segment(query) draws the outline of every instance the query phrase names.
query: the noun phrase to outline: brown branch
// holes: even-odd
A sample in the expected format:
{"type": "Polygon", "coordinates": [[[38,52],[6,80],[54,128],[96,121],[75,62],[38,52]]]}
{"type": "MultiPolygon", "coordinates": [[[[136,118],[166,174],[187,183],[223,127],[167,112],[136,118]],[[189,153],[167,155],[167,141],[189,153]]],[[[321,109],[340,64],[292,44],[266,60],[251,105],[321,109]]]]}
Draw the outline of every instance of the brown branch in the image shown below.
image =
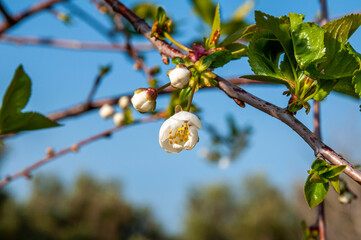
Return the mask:
{"type": "MultiPolygon", "coordinates": [[[[112,51],[127,51],[126,45],[113,43],[111,44],[104,43],[88,42],[84,42],[72,40],[64,40],[47,38],[27,37],[15,37],[4,35],[0,35],[0,42],[15,44],[24,45],[41,45],[59,48],[64,48],[78,50],[89,50],[112,51]]],[[[137,44],[133,47],[138,51],[145,51],[154,50],[153,46],[149,44],[137,44]]]]}
{"type": "MultiPolygon", "coordinates": [[[[347,166],[344,172],[354,180],[360,184],[361,184],[361,172],[339,155],[336,152],[326,145],[318,138],[303,124],[285,109],[276,106],[255,96],[236,86],[221,77],[217,76],[218,84],[219,82],[218,88],[231,98],[239,100],[244,102],[266,113],[271,116],[276,118],[283,122],[296,132],[313,150],[316,156],[322,156],[334,165],[345,165],[347,166]]],[[[132,24],[136,31],[140,33],[148,39],[160,52],[160,53],[168,56],[172,58],[177,57],[184,57],[185,54],[171,47],[165,42],[150,36],[151,28],[146,22],[117,0],[105,0],[113,9],[117,13],[121,14],[132,24]]]]}
{"type": "MultiPolygon", "coordinates": [[[[325,204],[325,200],[318,205],[317,222],[318,229],[320,240],[326,240],[326,229],[325,212],[325,208],[324,210],[325,204]]],[[[314,117],[313,121],[314,127],[314,133],[317,138],[322,139],[321,134],[320,115],[320,102],[316,101],[315,100],[313,107],[314,117]]]]}
{"type": "Polygon", "coordinates": [[[328,11],[327,4],[326,0],[319,0],[319,1],[321,5],[321,25],[323,25],[327,23],[329,19],[328,15],[328,11]]]}
{"type": "Polygon", "coordinates": [[[4,33],[7,30],[23,20],[24,19],[28,17],[41,11],[49,8],[55,4],[62,2],[69,1],[67,0],[44,0],[43,2],[37,3],[28,9],[21,13],[14,15],[11,17],[13,21],[11,22],[6,21],[1,24],[0,25],[0,34],[4,33]]]}
{"type": "Polygon", "coordinates": [[[163,118],[163,114],[157,114],[159,115],[154,115],[135,122],[129,125],[125,125],[118,127],[114,127],[82,140],[77,143],[67,147],[57,152],[52,152],[48,153],[45,157],[36,162],[13,174],[5,177],[0,181],[0,189],[9,183],[9,182],[22,177],[27,178],[31,178],[31,172],[36,169],[53,160],[59,157],[72,152],[76,152],[82,147],[97,140],[107,137],[111,136],[115,132],[127,126],[154,121],[163,118]]]}
{"type": "Polygon", "coordinates": [[[5,19],[8,23],[9,24],[13,24],[14,22],[13,18],[11,17],[6,8],[3,4],[4,3],[0,2],[0,11],[4,17],[5,19]]]}

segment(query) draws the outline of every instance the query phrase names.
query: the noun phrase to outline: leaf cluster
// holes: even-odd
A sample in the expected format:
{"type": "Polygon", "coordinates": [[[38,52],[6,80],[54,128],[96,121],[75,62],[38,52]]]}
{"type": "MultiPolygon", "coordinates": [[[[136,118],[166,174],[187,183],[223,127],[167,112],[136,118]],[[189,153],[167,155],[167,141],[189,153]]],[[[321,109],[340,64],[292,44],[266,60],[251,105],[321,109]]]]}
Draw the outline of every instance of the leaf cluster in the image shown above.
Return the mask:
{"type": "Polygon", "coordinates": [[[304,190],[305,197],[308,204],[311,209],[316,206],[322,202],[326,196],[328,192],[329,188],[329,182],[333,187],[337,193],[340,193],[340,188],[339,175],[346,169],[346,165],[333,166],[329,164],[325,161],[321,159],[316,159],[311,166],[312,169],[308,171],[309,175],[305,183],[304,190]]]}

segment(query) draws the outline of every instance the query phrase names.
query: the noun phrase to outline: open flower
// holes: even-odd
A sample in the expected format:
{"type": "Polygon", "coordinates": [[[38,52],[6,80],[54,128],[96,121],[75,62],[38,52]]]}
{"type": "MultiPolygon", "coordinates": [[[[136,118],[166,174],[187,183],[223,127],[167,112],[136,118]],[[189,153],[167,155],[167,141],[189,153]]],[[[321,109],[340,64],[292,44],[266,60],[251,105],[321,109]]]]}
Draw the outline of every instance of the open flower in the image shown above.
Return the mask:
{"type": "Polygon", "coordinates": [[[172,86],[176,88],[182,89],[189,85],[189,81],[190,79],[192,74],[191,73],[184,65],[180,64],[175,67],[177,68],[168,71],[168,75],[170,79],[171,83],[172,86]]]}
{"type": "Polygon", "coordinates": [[[180,111],[168,119],[164,122],[160,129],[159,136],[159,141],[160,145],[166,152],[171,153],[177,153],[183,150],[183,149],[190,150],[196,145],[199,139],[198,135],[197,128],[201,129],[202,127],[200,119],[195,115],[191,113],[184,111],[180,111]]]}
{"type": "Polygon", "coordinates": [[[146,113],[147,112],[155,110],[156,104],[157,93],[156,89],[152,88],[144,89],[146,88],[140,88],[136,90],[135,91],[133,96],[131,99],[133,106],[136,110],[142,113],[146,113]]]}

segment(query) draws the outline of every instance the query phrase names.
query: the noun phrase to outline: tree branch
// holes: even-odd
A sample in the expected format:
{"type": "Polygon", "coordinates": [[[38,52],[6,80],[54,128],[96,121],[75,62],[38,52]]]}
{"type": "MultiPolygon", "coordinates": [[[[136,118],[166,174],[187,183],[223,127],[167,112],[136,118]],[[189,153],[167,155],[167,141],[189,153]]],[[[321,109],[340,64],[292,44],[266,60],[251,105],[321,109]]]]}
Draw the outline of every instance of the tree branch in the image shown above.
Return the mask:
{"type": "Polygon", "coordinates": [[[9,24],[13,24],[14,20],[13,19],[10,15],[5,7],[1,1],[0,3],[0,11],[4,17],[5,19],[8,23],[9,24]]]}
{"type": "MultiPolygon", "coordinates": [[[[89,50],[112,51],[127,51],[127,46],[124,44],[118,44],[114,43],[110,44],[104,43],[88,42],[84,42],[72,40],[64,40],[47,38],[27,37],[15,37],[4,35],[0,35],[0,42],[15,44],[26,45],[41,45],[59,48],[64,48],[76,50],[89,50]]],[[[149,44],[137,44],[133,47],[138,51],[145,51],[154,50],[153,46],[149,44]]]]}
{"type": "Polygon", "coordinates": [[[0,181],[0,189],[6,185],[10,182],[16,179],[24,177],[29,179],[31,176],[31,172],[36,169],[53,160],[59,157],[72,152],[76,152],[82,147],[97,140],[107,137],[109,137],[115,132],[128,126],[143,123],[154,121],[163,118],[162,114],[155,115],[139,120],[138,120],[131,124],[112,128],[82,140],[57,152],[50,152],[43,158],[38,161],[11,175],[7,176],[0,181]]]}
{"type": "Polygon", "coordinates": [[[0,34],[4,33],[6,31],[24,19],[45,9],[47,9],[56,4],[60,2],[64,2],[69,0],[45,0],[45,1],[38,3],[34,5],[28,9],[23,12],[18,14],[11,17],[13,21],[11,22],[5,21],[1,24],[0,25],[0,34]]]}
{"type": "MultiPolygon", "coordinates": [[[[360,184],[361,184],[361,172],[330,148],[326,145],[318,138],[303,124],[290,113],[286,110],[276,106],[257,97],[234,85],[221,77],[217,76],[218,84],[219,82],[218,88],[227,94],[230,98],[242,101],[266,113],[271,116],[276,118],[283,122],[296,132],[313,150],[316,156],[322,156],[334,165],[345,165],[347,166],[344,172],[354,180],[360,184]]],[[[183,57],[186,55],[173,48],[163,41],[150,36],[151,30],[150,26],[146,22],[117,0],[105,0],[113,9],[116,12],[123,15],[134,27],[136,31],[140,33],[144,36],[159,50],[161,54],[164,54],[172,58],[177,57],[183,57]]]]}

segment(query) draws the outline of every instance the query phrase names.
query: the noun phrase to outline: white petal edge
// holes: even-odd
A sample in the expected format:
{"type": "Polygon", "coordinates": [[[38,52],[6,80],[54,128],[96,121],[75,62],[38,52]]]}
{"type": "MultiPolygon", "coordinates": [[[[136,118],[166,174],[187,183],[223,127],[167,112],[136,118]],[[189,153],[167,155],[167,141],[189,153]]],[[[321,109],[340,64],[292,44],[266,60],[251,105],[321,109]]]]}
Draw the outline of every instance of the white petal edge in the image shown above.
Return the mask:
{"type": "Polygon", "coordinates": [[[197,128],[202,129],[202,125],[200,119],[195,115],[189,112],[185,111],[180,111],[172,116],[171,119],[174,119],[182,121],[188,121],[190,122],[197,127],[197,128]]]}
{"type": "Polygon", "coordinates": [[[168,139],[169,133],[169,131],[177,128],[181,123],[177,120],[170,118],[166,120],[162,125],[159,132],[159,142],[163,142],[164,140],[168,139]]]}

